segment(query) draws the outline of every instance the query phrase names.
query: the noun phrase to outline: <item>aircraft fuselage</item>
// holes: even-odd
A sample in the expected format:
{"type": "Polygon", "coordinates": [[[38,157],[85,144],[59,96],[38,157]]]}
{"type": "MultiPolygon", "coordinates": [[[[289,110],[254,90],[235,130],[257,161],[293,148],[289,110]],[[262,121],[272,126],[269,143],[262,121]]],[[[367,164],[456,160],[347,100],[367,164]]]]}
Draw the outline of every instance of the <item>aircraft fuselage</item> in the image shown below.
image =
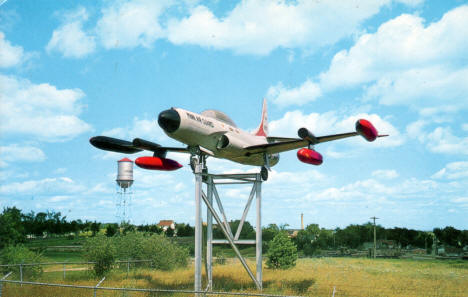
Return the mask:
{"type": "MultiPolygon", "coordinates": [[[[239,163],[248,165],[261,166],[265,165],[265,158],[263,154],[253,154],[249,155],[244,148],[251,146],[264,144],[268,143],[266,136],[258,136],[247,132],[223,121],[179,108],[173,108],[160,113],[158,122],[161,127],[168,136],[176,140],[186,144],[190,147],[198,147],[214,157],[228,159],[239,163]]],[[[279,160],[279,154],[268,154],[269,161],[269,165],[273,166],[277,164],[279,160]]]]}

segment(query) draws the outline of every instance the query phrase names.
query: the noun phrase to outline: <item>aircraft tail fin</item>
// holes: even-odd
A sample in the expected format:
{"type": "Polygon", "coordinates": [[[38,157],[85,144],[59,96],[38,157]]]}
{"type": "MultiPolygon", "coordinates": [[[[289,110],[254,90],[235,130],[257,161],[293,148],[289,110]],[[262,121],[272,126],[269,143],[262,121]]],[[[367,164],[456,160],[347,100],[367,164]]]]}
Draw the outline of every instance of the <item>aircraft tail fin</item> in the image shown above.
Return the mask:
{"type": "Polygon", "coordinates": [[[268,129],[267,110],[266,99],[264,99],[263,102],[262,112],[262,116],[261,121],[258,127],[253,134],[257,136],[262,136],[267,137],[268,135],[268,129]]]}

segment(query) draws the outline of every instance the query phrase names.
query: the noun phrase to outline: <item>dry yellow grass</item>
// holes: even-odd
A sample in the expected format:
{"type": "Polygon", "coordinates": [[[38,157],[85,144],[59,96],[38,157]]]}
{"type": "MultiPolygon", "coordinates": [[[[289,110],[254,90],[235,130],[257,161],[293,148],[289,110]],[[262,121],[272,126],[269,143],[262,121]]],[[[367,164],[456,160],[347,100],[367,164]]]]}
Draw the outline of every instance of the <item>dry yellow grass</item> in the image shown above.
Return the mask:
{"type": "MultiPolygon", "coordinates": [[[[264,269],[264,293],[317,296],[331,296],[335,286],[335,296],[386,297],[406,296],[404,297],[422,296],[445,297],[468,296],[468,262],[456,262],[399,260],[334,258],[322,258],[320,259],[301,259],[294,269],[284,271],[264,269]]],[[[101,286],[110,287],[184,289],[192,290],[193,286],[193,268],[167,272],[144,269],[138,269],[131,272],[126,279],[126,271],[113,271],[101,286]]],[[[254,285],[239,263],[233,261],[226,265],[214,265],[214,291],[257,292],[254,285]]],[[[6,284],[3,296],[93,296],[92,290],[60,288],[40,287],[25,285],[21,288],[17,285],[6,284]]],[[[82,285],[95,285],[98,280],[92,279],[84,272],[71,272],[67,274],[67,281],[62,281],[60,272],[55,273],[45,273],[41,281],[82,285]]],[[[122,292],[99,291],[97,296],[152,296],[146,293],[130,293],[126,295],[122,292]]],[[[187,296],[191,294],[182,294],[178,296],[187,296]]]]}

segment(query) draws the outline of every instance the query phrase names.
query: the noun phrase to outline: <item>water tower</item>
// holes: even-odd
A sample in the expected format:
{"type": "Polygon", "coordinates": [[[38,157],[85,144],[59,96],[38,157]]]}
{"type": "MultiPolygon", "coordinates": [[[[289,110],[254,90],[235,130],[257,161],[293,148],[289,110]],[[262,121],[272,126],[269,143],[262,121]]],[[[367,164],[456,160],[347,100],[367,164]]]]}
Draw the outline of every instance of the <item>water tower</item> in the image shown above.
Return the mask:
{"type": "Polygon", "coordinates": [[[130,206],[132,194],[133,193],[129,190],[133,183],[133,161],[127,158],[123,158],[117,162],[118,164],[118,169],[116,182],[118,186],[117,193],[117,203],[116,201],[117,209],[117,216],[120,222],[126,222],[130,221],[130,206]]]}

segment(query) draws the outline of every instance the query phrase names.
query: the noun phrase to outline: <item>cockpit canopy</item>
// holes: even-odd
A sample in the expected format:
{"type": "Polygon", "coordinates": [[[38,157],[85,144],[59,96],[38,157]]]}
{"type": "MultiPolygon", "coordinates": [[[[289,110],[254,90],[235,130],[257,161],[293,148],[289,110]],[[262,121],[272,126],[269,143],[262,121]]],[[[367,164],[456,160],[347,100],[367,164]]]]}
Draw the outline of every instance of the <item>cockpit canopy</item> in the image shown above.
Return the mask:
{"type": "Polygon", "coordinates": [[[220,111],[216,110],[205,110],[200,114],[206,117],[213,118],[225,123],[234,127],[237,127],[235,123],[224,113],[220,111]]]}

